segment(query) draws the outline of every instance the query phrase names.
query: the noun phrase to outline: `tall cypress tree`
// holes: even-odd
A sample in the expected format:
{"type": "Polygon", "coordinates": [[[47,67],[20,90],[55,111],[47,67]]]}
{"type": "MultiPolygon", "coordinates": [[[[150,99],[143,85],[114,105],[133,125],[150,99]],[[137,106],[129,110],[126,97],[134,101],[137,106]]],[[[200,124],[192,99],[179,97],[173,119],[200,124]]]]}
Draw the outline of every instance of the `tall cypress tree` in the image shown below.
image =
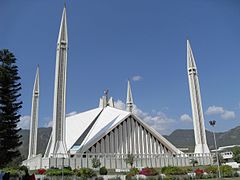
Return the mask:
{"type": "Polygon", "coordinates": [[[16,64],[16,59],[13,54],[8,49],[0,50],[0,167],[4,167],[14,159],[20,156],[20,151],[19,153],[18,147],[23,143],[19,141],[21,137],[18,133],[21,129],[16,125],[20,120],[20,116],[19,111],[22,106],[22,102],[19,100],[21,87],[20,78],[18,74],[18,68],[16,64]]]}

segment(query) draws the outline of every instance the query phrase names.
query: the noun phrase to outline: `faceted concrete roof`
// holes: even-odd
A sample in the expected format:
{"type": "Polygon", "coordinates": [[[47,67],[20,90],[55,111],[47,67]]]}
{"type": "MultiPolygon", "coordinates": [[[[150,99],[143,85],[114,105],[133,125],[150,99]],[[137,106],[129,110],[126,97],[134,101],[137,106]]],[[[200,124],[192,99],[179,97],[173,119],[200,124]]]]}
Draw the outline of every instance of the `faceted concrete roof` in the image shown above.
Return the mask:
{"type": "Polygon", "coordinates": [[[104,108],[98,108],[81,113],[66,118],[66,138],[67,150],[73,149],[76,150],[86,150],[93,145],[119,124],[123,121],[129,116],[133,116],[136,120],[152,133],[156,137],[167,147],[171,150],[176,153],[181,153],[177,148],[170,143],[168,141],[152,128],[150,127],[139,118],[130,112],[118,109],[113,107],[108,106],[104,108]],[[76,146],[75,147],[75,143],[79,140],[80,136],[82,138],[81,143],[76,146]]]}

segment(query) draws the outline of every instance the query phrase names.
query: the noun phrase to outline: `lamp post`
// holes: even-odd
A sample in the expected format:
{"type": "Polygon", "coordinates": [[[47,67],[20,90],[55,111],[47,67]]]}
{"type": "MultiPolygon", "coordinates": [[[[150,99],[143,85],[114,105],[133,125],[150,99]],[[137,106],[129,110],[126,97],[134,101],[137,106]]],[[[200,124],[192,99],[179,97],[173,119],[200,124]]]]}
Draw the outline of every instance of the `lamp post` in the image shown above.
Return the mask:
{"type": "MultiPolygon", "coordinates": [[[[216,157],[218,169],[218,175],[220,179],[221,177],[220,167],[218,153],[217,149],[217,145],[216,141],[215,132],[213,128],[213,133],[215,148],[216,157]]],[[[209,120],[209,124],[214,128],[214,127],[216,123],[216,121],[215,120],[211,120],[210,122],[209,120]]]]}

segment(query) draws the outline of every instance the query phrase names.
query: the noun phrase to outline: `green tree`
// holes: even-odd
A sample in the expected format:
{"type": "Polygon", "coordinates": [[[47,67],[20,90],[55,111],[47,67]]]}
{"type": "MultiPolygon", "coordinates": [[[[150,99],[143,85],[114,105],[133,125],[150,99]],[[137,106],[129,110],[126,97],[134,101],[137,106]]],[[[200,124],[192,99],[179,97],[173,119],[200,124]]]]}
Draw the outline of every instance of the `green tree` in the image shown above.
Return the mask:
{"type": "Polygon", "coordinates": [[[126,157],[125,162],[131,166],[132,169],[135,159],[135,158],[133,154],[127,154],[127,159],[126,157]]]}
{"type": "Polygon", "coordinates": [[[95,169],[100,167],[101,165],[101,164],[100,160],[96,157],[95,156],[92,160],[92,167],[95,168],[95,169]]]}
{"type": "Polygon", "coordinates": [[[240,147],[236,146],[232,148],[233,156],[233,160],[238,163],[240,163],[240,147]]]}
{"type": "Polygon", "coordinates": [[[198,161],[194,159],[190,159],[190,162],[188,163],[192,164],[193,168],[194,167],[198,164],[198,161]]]}
{"type": "Polygon", "coordinates": [[[18,100],[21,95],[19,92],[21,89],[20,78],[18,74],[18,68],[16,64],[16,59],[12,53],[6,49],[2,49],[4,50],[0,50],[0,167],[3,167],[10,163],[12,160],[20,156],[20,151],[19,153],[18,147],[23,143],[19,141],[21,137],[18,133],[21,129],[17,127],[17,124],[20,120],[20,116],[19,111],[22,106],[22,102],[18,100]]]}

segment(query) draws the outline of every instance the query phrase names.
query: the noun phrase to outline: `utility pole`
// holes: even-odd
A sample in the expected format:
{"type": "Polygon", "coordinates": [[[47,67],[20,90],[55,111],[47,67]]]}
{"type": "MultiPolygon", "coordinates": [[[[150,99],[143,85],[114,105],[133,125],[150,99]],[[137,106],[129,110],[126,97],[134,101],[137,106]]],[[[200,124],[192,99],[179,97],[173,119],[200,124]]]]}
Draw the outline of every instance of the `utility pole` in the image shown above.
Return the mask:
{"type": "MultiPolygon", "coordinates": [[[[213,134],[215,147],[215,151],[217,163],[218,169],[218,175],[220,179],[221,177],[220,167],[218,153],[217,148],[218,150],[217,145],[216,138],[214,129],[213,130],[213,134]]],[[[215,124],[216,124],[216,121],[215,120],[211,120],[210,122],[209,120],[209,124],[214,128],[215,124]]]]}

